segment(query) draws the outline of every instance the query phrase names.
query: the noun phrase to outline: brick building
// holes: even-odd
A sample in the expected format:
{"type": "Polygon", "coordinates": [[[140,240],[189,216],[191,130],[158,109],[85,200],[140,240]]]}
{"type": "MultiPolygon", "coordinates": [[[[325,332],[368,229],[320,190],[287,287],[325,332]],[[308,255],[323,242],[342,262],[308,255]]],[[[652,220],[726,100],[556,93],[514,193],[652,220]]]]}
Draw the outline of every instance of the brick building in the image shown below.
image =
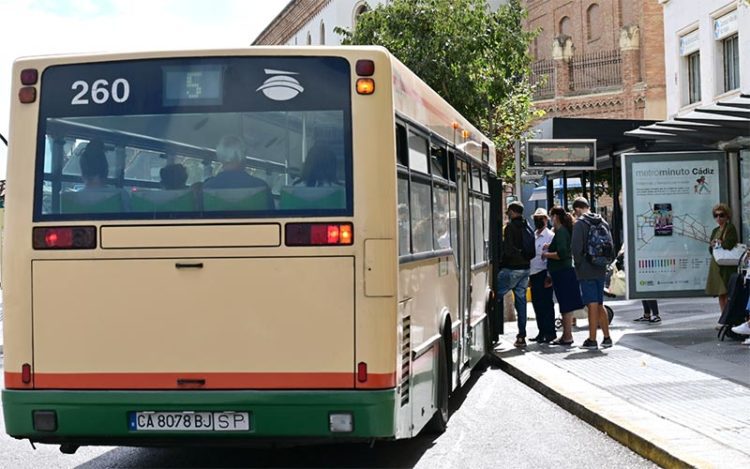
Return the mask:
{"type": "Polygon", "coordinates": [[[535,103],[550,116],[638,119],[662,119],[666,117],[666,105],[662,8],[656,0],[524,0],[528,11],[527,28],[540,32],[531,47],[534,62],[532,68],[532,80],[540,85],[535,95],[535,103]]]}

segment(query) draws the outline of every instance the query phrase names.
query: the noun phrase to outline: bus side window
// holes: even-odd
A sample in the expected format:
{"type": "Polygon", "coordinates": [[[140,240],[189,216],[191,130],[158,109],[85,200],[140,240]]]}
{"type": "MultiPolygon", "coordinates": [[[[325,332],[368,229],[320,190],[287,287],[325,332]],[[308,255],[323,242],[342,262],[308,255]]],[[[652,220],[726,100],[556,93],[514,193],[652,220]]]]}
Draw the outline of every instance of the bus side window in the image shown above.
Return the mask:
{"type": "Polygon", "coordinates": [[[407,137],[406,128],[401,124],[396,124],[396,139],[397,159],[397,163],[405,167],[408,167],[408,156],[407,137]]]}
{"type": "Polygon", "coordinates": [[[432,143],[430,151],[431,169],[433,175],[444,179],[448,179],[447,162],[447,151],[445,147],[439,144],[432,143]]]}
{"type": "Polygon", "coordinates": [[[398,235],[399,255],[401,256],[410,254],[411,250],[411,235],[410,218],[409,195],[409,186],[408,173],[399,171],[397,182],[398,186],[398,200],[397,204],[398,218],[398,235]]]}

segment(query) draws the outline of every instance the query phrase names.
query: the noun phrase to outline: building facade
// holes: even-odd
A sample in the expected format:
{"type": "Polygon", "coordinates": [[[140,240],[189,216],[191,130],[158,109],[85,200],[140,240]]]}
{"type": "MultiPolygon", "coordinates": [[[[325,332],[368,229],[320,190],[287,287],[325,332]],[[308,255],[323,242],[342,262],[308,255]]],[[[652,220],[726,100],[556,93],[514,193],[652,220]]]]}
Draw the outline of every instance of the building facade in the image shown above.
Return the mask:
{"type": "Polygon", "coordinates": [[[662,10],[656,0],[525,0],[527,11],[527,29],[539,32],[530,50],[534,58],[532,69],[532,81],[537,84],[534,103],[551,117],[583,117],[629,119],[662,119],[666,117],[666,94],[665,87],[662,10]]]}
{"type": "Polygon", "coordinates": [[[734,209],[733,218],[745,243],[750,243],[750,0],[659,0],[664,16],[665,58],[667,82],[667,111],[670,119],[641,129],[646,131],[642,138],[680,142],[689,141],[697,142],[708,148],[723,150],[726,154],[728,180],[724,182],[729,191],[728,204],[734,209]]]}
{"type": "MultiPolygon", "coordinates": [[[[253,45],[340,45],[343,38],[334,31],[338,27],[351,30],[356,23],[357,16],[382,4],[387,4],[391,0],[292,0],[253,42],[253,45]]],[[[488,0],[490,7],[495,9],[508,0],[488,0]]]]}
{"type": "Polygon", "coordinates": [[[667,82],[667,113],[669,117],[685,114],[698,107],[739,95],[741,91],[750,92],[750,3],[740,0],[659,0],[663,7],[664,17],[665,59],[667,82]]]}

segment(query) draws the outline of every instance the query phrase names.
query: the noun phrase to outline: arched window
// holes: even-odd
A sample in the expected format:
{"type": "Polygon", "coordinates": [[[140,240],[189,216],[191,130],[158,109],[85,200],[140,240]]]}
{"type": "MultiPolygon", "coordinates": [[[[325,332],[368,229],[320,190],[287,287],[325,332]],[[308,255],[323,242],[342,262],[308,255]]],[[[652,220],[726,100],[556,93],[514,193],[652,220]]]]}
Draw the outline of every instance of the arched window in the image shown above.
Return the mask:
{"type": "Polygon", "coordinates": [[[312,40],[311,33],[309,31],[307,32],[306,43],[307,45],[311,45],[312,44],[312,40]]]}
{"type": "Polygon", "coordinates": [[[558,35],[566,35],[571,36],[571,21],[569,17],[565,16],[560,20],[559,24],[559,28],[558,35]]]}
{"type": "Polygon", "coordinates": [[[594,3],[588,7],[587,12],[587,36],[588,40],[594,40],[599,38],[601,34],[600,8],[598,4],[594,3]]]}
{"type": "Polygon", "coordinates": [[[325,40],[325,26],[324,22],[321,21],[320,28],[320,43],[321,45],[325,45],[326,41],[325,40]]]}
{"type": "Polygon", "coordinates": [[[355,6],[353,12],[352,23],[354,27],[356,27],[357,19],[363,14],[369,11],[369,7],[365,1],[359,1],[355,6]]]}

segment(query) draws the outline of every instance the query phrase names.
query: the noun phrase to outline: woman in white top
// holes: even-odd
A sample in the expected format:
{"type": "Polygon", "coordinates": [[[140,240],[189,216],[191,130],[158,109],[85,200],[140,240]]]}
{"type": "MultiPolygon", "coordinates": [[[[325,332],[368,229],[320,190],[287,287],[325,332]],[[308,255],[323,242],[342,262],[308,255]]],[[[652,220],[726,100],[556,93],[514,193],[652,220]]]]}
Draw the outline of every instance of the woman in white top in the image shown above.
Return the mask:
{"type": "Polygon", "coordinates": [[[531,289],[532,303],[539,332],[537,336],[528,340],[546,343],[555,340],[556,334],[554,320],[553,286],[546,280],[548,276],[547,261],[543,255],[555,235],[548,227],[549,216],[544,208],[538,208],[533,215],[535,230],[535,242],[536,256],[530,261],[530,271],[529,284],[531,289]]]}

